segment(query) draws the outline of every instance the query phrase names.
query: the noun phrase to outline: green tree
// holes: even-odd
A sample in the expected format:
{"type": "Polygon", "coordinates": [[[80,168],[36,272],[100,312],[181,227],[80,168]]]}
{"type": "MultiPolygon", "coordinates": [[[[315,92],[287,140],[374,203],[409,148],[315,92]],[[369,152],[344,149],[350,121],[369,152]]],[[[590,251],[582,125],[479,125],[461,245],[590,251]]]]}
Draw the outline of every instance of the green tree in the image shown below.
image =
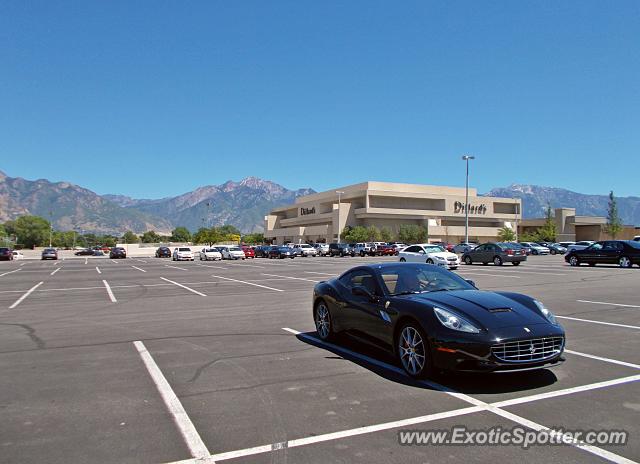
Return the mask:
{"type": "Polygon", "coordinates": [[[400,241],[408,244],[425,242],[428,238],[428,231],[426,227],[420,225],[412,224],[402,224],[399,228],[398,236],[400,241]]]}
{"type": "Polygon", "coordinates": [[[380,232],[380,236],[382,241],[387,242],[389,242],[393,240],[393,234],[391,230],[387,227],[383,227],[380,232]]]}
{"type": "Polygon", "coordinates": [[[503,242],[511,242],[515,240],[516,236],[514,230],[506,226],[499,229],[498,236],[499,240],[503,242]]]}
{"type": "Polygon", "coordinates": [[[553,217],[552,210],[550,204],[548,204],[546,210],[546,217],[545,222],[543,226],[537,230],[538,241],[555,242],[557,233],[556,224],[553,217]]]}
{"type": "Polygon", "coordinates": [[[367,228],[363,226],[355,226],[351,227],[343,232],[342,236],[345,242],[352,243],[360,242],[364,242],[368,240],[369,232],[367,228]]]}
{"type": "Polygon", "coordinates": [[[615,240],[617,235],[623,230],[623,226],[618,213],[617,202],[615,197],[613,191],[610,190],[608,207],[607,224],[605,227],[605,231],[615,240]]]}
{"type": "Polygon", "coordinates": [[[239,229],[232,225],[228,224],[216,228],[221,235],[241,235],[241,233],[239,229]]]}
{"type": "Polygon", "coordinates": [[[251,233],[253,234],[248,234],[242,237],[242,241],[245,243],[250,244],[260,244],[264,243],[264,234],[262,233],[251,233]]]}
{"type": "Polygon", "coordinates": [[[32,248],[38,246],[48,245],[50,229],[50,222],[43,218],[38,216],[22,216],[13,221],[9,221],[4,225],[7,233],[11,235],[16,235],[19,243],[28,248],[32,248]]]}
{"type": "Polygon", "coordinates": [[[172,242],[187,242],[191,241],[191,234],[187,228],[185,227],[180,226],[175,228],[172,232],[171,239],[172,242]]]}
{"type": "Polygon", "coordinates": [[[367,232],[367,240],[373,242],[382,240],[381,239],[381,232],[375,225],[371,225],[366,228],[367,232]]]}
{"type": "Polygon", "coordinates": [[[112,235],[104,235],[98,238],[101,244],[106,245],[104,246],[112,247],[116,246],[117,242],[117,237],[116,237],[112,235]]]}
{"type": "Polygon", "coordinates": [[[155,231],[151,230],[152,231],[148,231],[144,232],[141,238],[142,243],[158,243],[161,241],[161,237],[155,231]]]}
{"type": "Polygon", "coordinates": [[[139,239],[137,235],[131,231],[126,231],[128,232],[125,232],[122,238],[124,242],[128,244],[131,243],[137,243],[139,239]]]}
{"type": "Polygon", "coordinates": [[[74,238],[74,232],[72,231],[60,232],[62,231],[55,231],[52,235],[52,245],[55,247],[70,248],[73,246],[74,238]]]}

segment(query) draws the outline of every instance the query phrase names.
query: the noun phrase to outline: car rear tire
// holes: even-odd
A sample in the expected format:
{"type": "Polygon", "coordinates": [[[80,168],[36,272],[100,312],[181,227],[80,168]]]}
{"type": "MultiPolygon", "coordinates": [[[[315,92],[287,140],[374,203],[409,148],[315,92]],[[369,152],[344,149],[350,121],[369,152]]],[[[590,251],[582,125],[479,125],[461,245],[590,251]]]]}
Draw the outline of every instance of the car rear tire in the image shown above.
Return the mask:
{"type": "Polygon", "coordinates": [[[630,268],[632,267],[632,263],[630,259],[628,257],[624,256],[619,259],[619,266],[623,268],[630,268]]]}
{"type": "Polygon", "coordinates": [[[327,305],[323,300],[318,300],[314,309],[314,320],[318,337],[324,341],[330,341],[334,339],[333,327],[330,312],[327,305]]]}
{"type": "Polygon", "coordinates": [[[554,250],[550,250],[550,254],[553,255],[557,254],[556,253],[556,251],[554,250]]]}
{"type": "Polygon", "coordinates": [[[516,261],[512,262],[512,265],[516,266],[520,265],[520,261],[516,261]]]}
{"type": "Polygon", "coordinates": [[[472,265],[473,262],[470,256],[465,256],[464,259],[464,263],[467,265],[472,265]]]}
{"type": "Polygon", "coordinates": [[[398,261],[402,262],[406,262],[406,259],[403,257],[398,261]]]}
{"type": "Polygon", "coordinates": [[[503,265],[503,261],[499,256],[495,256],[493,262],[495,266],[501,266],[503,265]]]}
{"type": "Polygon", "coordinates": [[[571,256],[569,259],[569,263],[570,265],[575,267],[580,265],[580,260],[575,256],[571,256]]]}
{"type": "Polygon", "coordinates": [[[429,264],[433,265],[434,263],[432,259],[430,258],[426,260],[426,264],[429,264]]]}
{"type": "Polygon", "coordinates": [[[417,379],[422,379],[429,376],[433,370],[428,342],[426,335],[419,325],[414,322],[409,322],[402,326],[398,334],[396,342],[397,354],[400,364],[406,373],[410,376],[417,379]]]}

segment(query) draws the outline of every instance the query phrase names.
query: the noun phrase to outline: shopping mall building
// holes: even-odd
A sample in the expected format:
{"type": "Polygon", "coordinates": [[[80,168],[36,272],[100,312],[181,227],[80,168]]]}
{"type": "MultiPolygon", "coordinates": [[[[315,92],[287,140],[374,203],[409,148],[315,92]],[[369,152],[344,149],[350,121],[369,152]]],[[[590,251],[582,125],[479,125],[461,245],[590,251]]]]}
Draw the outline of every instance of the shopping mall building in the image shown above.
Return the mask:
{"type": "MultiPolygon", "coordinates": [[[[416,224],[428,227],[429,242],[442,241],[454,243],[465,241],[465,188],[367,181],[362,183],[297,198],[294,204],[275,208],[265,218],[265,238],[279,244],[290,242],[335,242],[346,226],[375,226],[380,229],[386,228],[396,234],[401,224],[416,224]]],[[[496,241],[500,228],[506,226],[515,230],[521,208],[520,199],[478,196],[476,189],[470,187],[468,204],[469,214],[469,241],[496,241]]]]}

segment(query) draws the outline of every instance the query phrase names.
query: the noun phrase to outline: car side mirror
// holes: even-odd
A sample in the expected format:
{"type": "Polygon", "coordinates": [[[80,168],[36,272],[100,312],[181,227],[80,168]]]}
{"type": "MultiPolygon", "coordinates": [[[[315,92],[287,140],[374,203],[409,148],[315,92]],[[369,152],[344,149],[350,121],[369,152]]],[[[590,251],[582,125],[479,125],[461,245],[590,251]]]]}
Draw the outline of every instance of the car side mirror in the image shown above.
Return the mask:
{"type": "Polygon", "coordinates": [[[465,279],[467,283],[468,283],[474,287],[477,288],[477,287],[474,281],[469,279],[465,279]]]}
{"type": "Polygon", "coordinates": [[[351,291],[353,295],[358,296],[362,296],[367,298],[371,301],[377,301],[377,299],[366,287],[360,286],[354,286],[356,287],[352,287],[351,291]]]}

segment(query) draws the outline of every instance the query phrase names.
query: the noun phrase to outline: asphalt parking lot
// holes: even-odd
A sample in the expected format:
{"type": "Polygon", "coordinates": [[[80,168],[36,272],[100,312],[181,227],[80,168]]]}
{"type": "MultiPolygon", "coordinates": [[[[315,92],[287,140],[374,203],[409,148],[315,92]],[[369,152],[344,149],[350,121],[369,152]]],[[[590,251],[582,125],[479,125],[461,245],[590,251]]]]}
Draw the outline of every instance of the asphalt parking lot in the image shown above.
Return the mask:
{"type": "Polygon", "coordinates": [[[631,462],[640,460],[640,270],[604,266],[571,268],[558,256],[533,257],[521,266],[462,266],[457,272],[483,289],[517,291],[536,297],[554,311],[567,331],[566,363],[554,369],[515,374],[447,376],[424,382],[411,381],[387,356],[348,342],[336,347],[315,340],[310,306],[312,285],[360,263],[392,258],[311,258],[210,262],[181,262],[152,258],[131,258],[116,261],[97,257],[44,262],[32,260],[0,262],[0,463],[44,462],[53,463],[223,462],[242,463],[302,462],[420,463],[509,461],[544,462],[631,462]],[[523,427],[572,430],[613,429],[629,431],[627,445],[563,446],[400,446],[399,431],[445,429],[459,425],[474,429],[523,427]]]}

